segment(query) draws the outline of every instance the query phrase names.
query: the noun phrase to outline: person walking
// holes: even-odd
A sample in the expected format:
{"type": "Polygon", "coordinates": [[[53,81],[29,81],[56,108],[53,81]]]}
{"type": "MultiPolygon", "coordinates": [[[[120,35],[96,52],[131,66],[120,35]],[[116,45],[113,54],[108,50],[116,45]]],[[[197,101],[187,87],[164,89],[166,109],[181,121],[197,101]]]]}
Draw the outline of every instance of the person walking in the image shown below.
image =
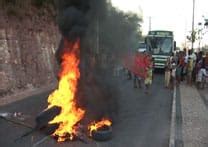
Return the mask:
{"type": "Polygon", "coordinates": [[[181,77],[182,75],[182,70],[184,65],[184,61],[182,53],[180,52],[178,55],[178,61],[175,63],[177,63],[176,68],[176,84],[179,85],[182,79],[181,77]]]}

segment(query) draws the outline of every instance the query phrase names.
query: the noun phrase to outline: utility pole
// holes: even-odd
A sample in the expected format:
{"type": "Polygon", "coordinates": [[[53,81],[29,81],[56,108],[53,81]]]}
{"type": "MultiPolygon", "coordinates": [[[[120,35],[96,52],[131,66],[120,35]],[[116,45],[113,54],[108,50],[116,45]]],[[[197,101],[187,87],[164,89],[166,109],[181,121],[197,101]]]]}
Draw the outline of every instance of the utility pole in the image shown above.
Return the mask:
{"type": "Polygon", "coordinates": [[[149,31],[151,31],[151,15],[149,18],[149,31]]]}
{"type": "Polygon", "coordinates": [[[202,36],[203,32],[202,34],[203,29],[202,24],[200,21],[198,24],[198,44],[199,42],[198,47],[198,53],[201,49],[201,44],[202,36]]]}
{"type": "Polygon", "coordinates": [[[187,33],[187,18],[185,21],[185,33],[184,34],[185,38],[184,43],[185,41],[184,48],[187,48],[187,35],[186,37],[187,33]]]}
{"type": "Polygon", "coordinates": [[[192,28],[191,39],[192,43],[191,46],[192,52],[194,50],[194,46],[195,36],[194,25],[194,21],[195,7],[195,0],[193,0],[193,7],[192,20],[192,28]]]}
{"type": "Polygon", "coordinates": [[[99,18],[97,18],[96,27],[96,52],[98,55],[100,51],[98,50],[100,50],[99,47],[99,41],[100,43],[99,39],[100,41],[99,34],[99,29],[100,31],[99,26],[99,18]]]}

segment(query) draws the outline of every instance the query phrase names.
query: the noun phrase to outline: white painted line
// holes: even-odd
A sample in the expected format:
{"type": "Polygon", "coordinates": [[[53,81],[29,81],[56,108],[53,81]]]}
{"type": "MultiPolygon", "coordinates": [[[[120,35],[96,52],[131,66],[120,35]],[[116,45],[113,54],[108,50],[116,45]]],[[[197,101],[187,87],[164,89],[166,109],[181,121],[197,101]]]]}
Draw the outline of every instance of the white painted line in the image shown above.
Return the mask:
{"type": "Polygon", "coordinates": [[[171,123],[170,134],[169,143],[169,147],[175,147],[175,134],[176,120],[176,85],[174,86],[173,95],[172,109],[171,118],[171,123]]]}
{"type": "Polygon", "coordinates": [[[47,140],[51,138],[50,135],[48,136],[46,136],[34,144],[32,147],[37,147],[38,146],[47,140]]]}

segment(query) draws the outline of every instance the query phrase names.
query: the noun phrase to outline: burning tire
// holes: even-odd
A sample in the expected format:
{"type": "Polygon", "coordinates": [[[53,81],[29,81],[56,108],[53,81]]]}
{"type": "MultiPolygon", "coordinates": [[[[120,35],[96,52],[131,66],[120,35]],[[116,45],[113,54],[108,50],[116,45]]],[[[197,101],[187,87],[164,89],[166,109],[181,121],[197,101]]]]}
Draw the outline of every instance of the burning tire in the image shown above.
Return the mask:
{"type": "Polygon", "coordinates": [[[104,127],[97,129],[99,130],[93,130],[91,136],[92,134],[92,138],[95,140],[100,141],[106,141],[111,139],[112,137],[112,127],[110,126],[102,126],[104,127]]]}

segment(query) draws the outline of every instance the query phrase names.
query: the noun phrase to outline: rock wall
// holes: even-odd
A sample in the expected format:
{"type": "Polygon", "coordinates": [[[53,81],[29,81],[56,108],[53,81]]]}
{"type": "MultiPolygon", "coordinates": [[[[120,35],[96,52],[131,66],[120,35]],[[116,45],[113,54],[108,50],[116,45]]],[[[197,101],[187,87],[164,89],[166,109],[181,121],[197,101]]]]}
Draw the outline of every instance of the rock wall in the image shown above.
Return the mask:
{"type": "Polygon", "coordinates": [[[19,89],[29,88],[36,87],[40,87],[48,84],[52,82],[56,81],[56,74],[55,72],[57,69],[56,63],[54,55],[60,39],[60,35],[58,29],[56,25],[53,17],[46,12],[41,16],[38,9],[31,10],[30,13],[25,13],[21,14],[21,17],[13,15],[8,15],[7,11],[1,8],[0,13],[0,96],[4,95],[19,89]]]}

